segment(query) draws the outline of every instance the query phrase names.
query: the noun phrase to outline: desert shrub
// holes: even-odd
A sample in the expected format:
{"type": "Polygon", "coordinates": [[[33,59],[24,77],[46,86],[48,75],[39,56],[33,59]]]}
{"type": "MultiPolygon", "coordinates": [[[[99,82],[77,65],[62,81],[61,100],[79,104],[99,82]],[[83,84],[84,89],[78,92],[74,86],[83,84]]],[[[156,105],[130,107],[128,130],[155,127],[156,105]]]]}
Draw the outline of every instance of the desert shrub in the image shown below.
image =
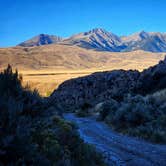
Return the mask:
{"type": "Polygon", "coordinates": [[[118,110],[117,111],[114,118],[113,119],[112,123],[117,126],[121,128],[132,128],[136,127],[140,125],[142,125],[149,121],[150,121],[151,117],[146,109],[146,108],[148,108],[143,105],[138,104],[134,105],[126,104],[125,105],[121,105],[123,106],[118,110]]]}
{"type": "Polygon", "coordinates": [[[72,123],[64,121],[64,120],[57,116],[52,117],[52,125],[50,129],[50,124],[48,124],[48,126],[44,124],[39,124],[37,128],[38,132],[34,131],[33,134],[33,142],[37,144],[37,147],[40,147],[39,152],[42,153],[46,154],[46,156],[49,160],[53,162],[54,165],[68,165],[75,166],[80,165],[84,166],[85,165],[89,166],[94,165],[103,165],[103,163],[102,156],[96,152],[94,148],[84,143],[80,138],[77,132],[76,131],[76,127],[72,123]]]}
{"type": "Polygon", "coordinates": [[[133,127],[138,126],[147,122],[150,121],[152,117],[151,116],[149,113],[149,109],[150,109],[147,105],[139,103],[132,105],[129,104],[130,110],[127,112],[126,117],[126,123],[131,127],[133,127]]]}
{"type": "Polygon", "coordinates": [[[158,91],[150,95],[147,95],[146,98],[147,102],[149,102],[149,104],[153,105],[154,108],[155,106],[158,107],[163,106],[165,104],[166,98],[166,90],[164,89],[165,90],[158,91]]]}
{"type": "Polygon", "coordinates": [[[125,131],[128,134],[132,136],[134,136],[148,140],[152,142],[159,143],[165,143],[166,141],[166,133],[150,125],[144,125],[146,126],[141,125],[134,129],[129,128],[129,129],[125,131]]]}
{"type": "Polygon", "coordinates": [[[99,116],[101,120],[105,120],[105,122],[111,126],[114,129],[123,133],[142,138],[149,140],[153,142],[161,143],[165,143],[166,141],[166,131],[165,127],[166,123],[166,104],[165,99],[166,95],[165,90],[164,91],[155,93],[151,95],[144,97],[140,95],[133,96],[129,95],[126,97],[124,101],[117,105],[117,103],[113,110],[111,106],[111,104],[107,104],[104,110],[102,104],[99,105],[98,109],[100,108],[101,109],[100,116],[99,116]]]}
{"type": "Polygon", "coordinates": [[[21,85],[21,80],[17,72],[13,73],[10,64],[7,69],[0,74],[0,165],[53,165],[60,166],[64,165],[73,166],[81,165],[80,162],[90,166],[99,166],[103,165],[103,160],[101,155],[96,152],[94,148],[84,143],[81,139],[76,129],[75,125],[66,121],[62,119],[61,114],[56,110],[60,108],[59,106],[55,107],[46,99],[41,98],[37,91],[30,91],[27,87],[23,88],[21,85]]]}
{"type": "Polygon", "coordinates": [[[105,119],[108,115],[110,116],[114,116],[115,112],[117,109],[119,105],[118,106],[118,102],[116,102],[116,100],[111,99],[111,100],[101,103],[99,104],[101,105],[97,105],[96,108],[96,112],[99,112],[98,120],[105,120],[105,119]]]}
{"type": "Polygon", "coordinates": [[[19,93],[21,90],[21,85],[22,77],[19,75],[17,70],[14,72],[13,73],[12,68],[9,64],[8,67],[3,71],[5,72],[0,73],[0,95],[3,96],[14,96],[14,97],[19,95],[19,93]]]}

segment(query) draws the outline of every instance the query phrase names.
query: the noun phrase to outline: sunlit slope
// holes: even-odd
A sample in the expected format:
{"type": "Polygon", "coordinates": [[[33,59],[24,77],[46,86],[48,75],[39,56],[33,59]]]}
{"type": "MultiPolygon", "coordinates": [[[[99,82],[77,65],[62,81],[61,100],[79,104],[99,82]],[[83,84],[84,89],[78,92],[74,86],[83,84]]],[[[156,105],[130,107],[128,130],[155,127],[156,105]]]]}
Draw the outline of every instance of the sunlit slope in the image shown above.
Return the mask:
{"type": "Polygon", "coordinates": [[[28,70],[48,70],[49,72],[53,72],[52,68],[57,70],[55,71],[62,70],[80,70],[84,69],[105,70],[109,70],[122,68],[125,69],[136,69],[141,70],[155,64],[160,60],[164,58],[165,53],[153,53],[141,51],[137,51],[121,53],[106,52],[102,52],[91,50],[89,50],[75,46],[60,45],[54,44],[50,44],[52,45],[47,45],[43,46],[26,48],[28,47],[20,47],[0,48],[0,68],[4,68],[9,62],[14,68],[27,71],[28,70]]]}
{"type": "Polygon", "coordinates": [[[158,63],[158,61],[164,58],[165,53],[153,53],[141,51],[137,51],[125,53],[99,52],[100,51],[89,50],[75,46],[60,45],[53,44],[49,45],[34,47],[28,47],[30,48],[22,47],[0,48],[0,69],[4,68],[7,64],[11,64],[14,68],[18,68],[19,72],[23,74],[23,83],[26,84],[28,83],[32,89],[37,88],[42,95],[48,95],[64,81],[69,79],[87,75],[97,71],[101,71],[117,69],[136,69],[141,70],[148,67],[158,63]]]}

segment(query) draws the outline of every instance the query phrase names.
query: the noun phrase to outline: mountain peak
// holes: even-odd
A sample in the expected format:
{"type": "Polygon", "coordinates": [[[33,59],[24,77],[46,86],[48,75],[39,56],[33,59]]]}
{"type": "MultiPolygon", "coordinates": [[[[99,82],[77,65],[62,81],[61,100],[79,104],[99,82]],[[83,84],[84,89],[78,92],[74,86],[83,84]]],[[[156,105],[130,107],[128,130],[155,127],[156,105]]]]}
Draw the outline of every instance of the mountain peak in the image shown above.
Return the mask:
{"type": "Polygon", "coordinates": [[[97,34],[108,34],[109,32],[104,29],[100,28],[95,28],[88,31],[89,32],[84,32],[84,35],[97,34]]]}
{"type": "Polygon", "coordinates": [[[146,34],[147,32],[143,30],[137,33],[141,34],[146,34]]]}
{"type": "Polygon", "coordinates": [[[121,38],[123,42],[127,43],[140,41],[149,37],[149,33],[148,33],[144,31],[140,31],[140,32],[135,33],[129,36],[125,36],[121,38]]]}
{"type": "Polygon", "coordinates": [[[43,33],[36,36],[42,37],[46,36],[50,36],[52,35],[44,34],[43,33]]]}
{"type": "Polygon", "coordinates": [[[149,37],[149,33],[148,33],[143,30],[143,31],[138,32],[138,34],[141,38],[145,38],[149,37]]]}
{"type": "Polygon", "coordinates": [[[30,47],[43,45],[57,43],[63,40],[61,39],[63,38],[53,35],[44,34],[40,34],[30,39],[19,44],[19,46],[30,47]]]}
{"type": "Polygon", "coordinates": [[[107,31],[101,28],[95,28],[89,31],[90,32],[95,33],[99,32],[103,32],[107,31]]]}

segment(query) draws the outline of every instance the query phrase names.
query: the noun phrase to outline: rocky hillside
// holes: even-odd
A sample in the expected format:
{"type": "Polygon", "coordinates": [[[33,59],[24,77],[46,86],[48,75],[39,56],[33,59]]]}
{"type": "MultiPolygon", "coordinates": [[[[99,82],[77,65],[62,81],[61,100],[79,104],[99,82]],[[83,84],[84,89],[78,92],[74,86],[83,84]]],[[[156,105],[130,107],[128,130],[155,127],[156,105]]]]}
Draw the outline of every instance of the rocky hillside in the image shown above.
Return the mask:
{"type": "Polygon", "coordinates": [[[128,93],[133,94],[141,94],[145,95],[156,91],[162,89],[166,88],[166,58],[164,61],[160,61],[159,64],[154,66],[147,69],[142,72],[139,72],[135,70],[123,71],[125,70],[116,70],[112,71],[95,73],[91,75],[84,77],[79,78],[66,81],[60,85],[58,89],[53,92],[50,98],[54,101],[61,103],[67,107],[65,108],[71,108],[70,106],[77,108],[86,103],[93,105],[100,102],[111,98],[121,102],[128,93]]]}
{"type": "Polygon", "coordinates": [[[140,32],[124,37],[120,37],[112,33],[100,28],[98,28],[92,30],[88,32],[78,34],[73,36],[68,39],[64,40],[63,42],[67,44],[80,46],[85,48],[98,50],[103,51],[122,52],[129,52],[135,50],[141,50],[153,52],[166,52],[166,35],[165,33],[145,32],[144,31],[140,32]]]}
{"type": "Polygon", "coordinates": [[[60,37],[49,35],[42,34],[35,37],[20,44],[18,45],[20,46],[29,47],[33,46],[37,46],[55,43],[53,44],[59,43],[68,45],[73,46],[79,46],[88,49],[98,50],[101,51],[122,52],[126,52],[136,50],[141,50],[153,52],[166,52],[166,35],[165,33],[153,32],[147,32],[143,31],[127,36],[125,36],[121,37],[105,30],[100,28],[96,28],[89,31],[80,33],[72,36],[65,39],[63,39],[60,37]]]}
{"type": "Polygon", "coordinates": [[[121,51],[126,51],[141,50],[155,52],[166,52],[166,34],[158,33],[150,33],[142,31],[142,32],[137,33],[130,36],[124,37],[122,37],[122,41],[126,47],[126,48],[121,51]]]}
{"type": "Polygon", "coordinates": [[[106,31],[106,30],[99,28],[95,28],[97,29],[93,29],[87,32],[81,33],[73,36],[63,41],[63,43],[70,45],[76,45],[85,48],[89,49],[93,49],[103,51],[108,51],[117,52],[121,50],[124,46],[123,44],[122,46],[121,39],[119,37],[112,33],[106,31]]]}
{"type": "Polygon", "coordinates": [[[63,38],[54,35],[42,34],[39,35],[34,37],[30,39],[19,44],[18,45],[18,46],[29,47],[44,45],[55,43],[57,43],[63,40],[61,39],[63,38]]]}

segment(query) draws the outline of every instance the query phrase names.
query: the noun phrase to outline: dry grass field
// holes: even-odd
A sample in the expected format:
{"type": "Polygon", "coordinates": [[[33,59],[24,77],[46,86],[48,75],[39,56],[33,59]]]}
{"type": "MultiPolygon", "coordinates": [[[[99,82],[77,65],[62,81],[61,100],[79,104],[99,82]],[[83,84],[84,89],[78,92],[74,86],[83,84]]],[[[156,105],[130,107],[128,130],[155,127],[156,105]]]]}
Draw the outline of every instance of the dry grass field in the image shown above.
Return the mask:
{"type": "Polygon", "coordinates": [[[64,81],[69,79],[87,75],[99,71],[107,71],[117,69],[133,69],[142,70],[158,63],[158,61],[163,59],[166,53],[153,53],[141,51],[126,52],[122,53],[106,52],[102,52],[91,50],[89,50],[75,46],[60,45],[56,44],[47,45],[38,47],[18,47],[0,48],[0,68],[1,70],[5,68],[7,64],[12,64],[13,68],[17,68],[23,76],[23,81],[24,85],[28,84],[32,89],[36,88],[44,96],[48,95],[64,81]]]}
{"type": "Polygon", "coordinates": [[[23,81],[24,85],[29,85],[31,89],[37,89],[41,95],[45,96],[49,96],[60,84],[66,80],[83,76],[88,75],[95,72],[110,71],[116,69],[124,69],[126,70],[131,69],[135,70],[136,69],[140,71],[141,71],[146,68],[155,64],[159,61],[155,60],[157,61],[143,62],[138,62],[140,61],[134,62],[135,61],[126,62],[124,66],[119,64],[120,65],[111,66],[112,65],[111,63],[109,68],[96,68],[77,70],[66,70],[54,70],[56,69],[51,70],[47,69],[48,70],[25,70],[27,71],[21,70],[20,72],[23,76],[23,81]]]}
{"type": "Polygon", "coordinates": [[[91,73],[90,71],[85,72],[87,71],[78,72],[78,73],[75,71],[71,72],[67,71],[64,71],[56,73],[56,70],[51,72],[43,71],[42,75],[41,73],[36,74],[38,72],[34,71],[35,74],[28,74],[26,70],[25,74],[23,70],[23,72],[21,72],[23,76],[23,83],[24,85],[28,84],[29,85],[31,89],[34,89],[37,88],[41,95],[46,96],[50,95],[51,92],[58,87],[58,85],[65,81],[66,80],[73,78],[74,78],[87,75],[91,73]]]}

